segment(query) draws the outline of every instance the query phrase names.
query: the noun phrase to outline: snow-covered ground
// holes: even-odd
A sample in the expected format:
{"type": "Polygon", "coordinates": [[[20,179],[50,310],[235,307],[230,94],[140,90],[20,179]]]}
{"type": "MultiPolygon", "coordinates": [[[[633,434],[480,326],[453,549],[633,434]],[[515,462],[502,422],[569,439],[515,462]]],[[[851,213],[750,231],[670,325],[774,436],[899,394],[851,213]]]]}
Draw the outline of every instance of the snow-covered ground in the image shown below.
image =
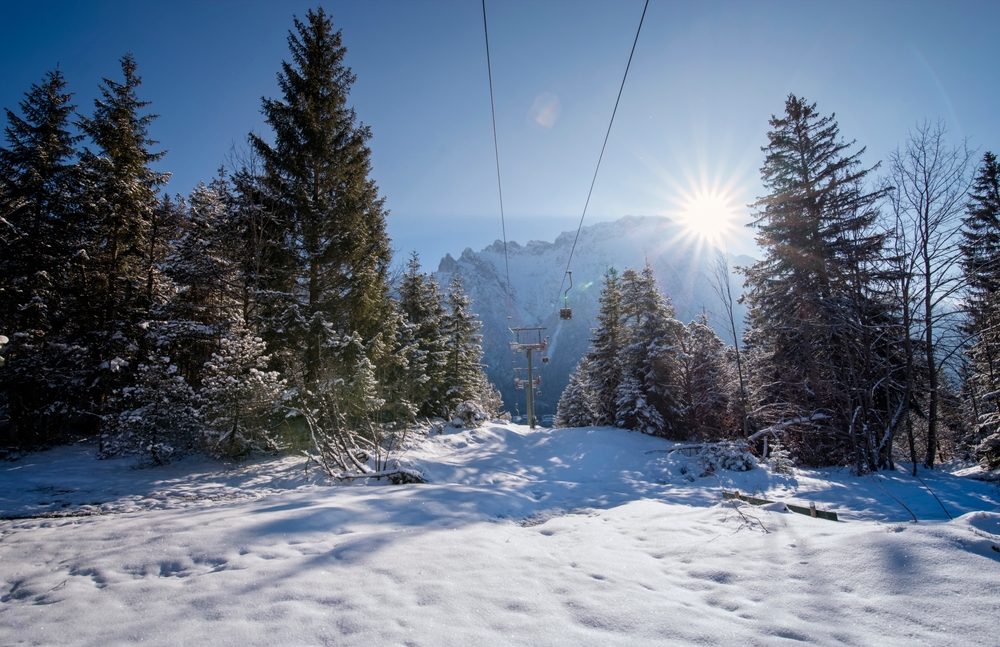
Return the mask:
{"type": "Polygon", "coordinates": [[[415,438],[402,461],[429,479],[424,485],[331,485],[297,456],[228,467],[194,457],[167,467],[134,470],[128,459],[95,461],[91,445],[63,447],[0,465],[0,548],[0,645],[113,645],[137,642],[158,645],[639,645],[643,644],[754,645],[996,645],[1000,644],[1000,518],[997,486],[954,474],[920,472],[925,484],[901,471],[857,478],[842,470],[798,470],[786,477],[761,469],[699,477],[700,465],[667,441],[614,429],[536,429],[506,423],[415,438]],[[841,523],[721,500],[721,488],[838,512],[841,523]]]}

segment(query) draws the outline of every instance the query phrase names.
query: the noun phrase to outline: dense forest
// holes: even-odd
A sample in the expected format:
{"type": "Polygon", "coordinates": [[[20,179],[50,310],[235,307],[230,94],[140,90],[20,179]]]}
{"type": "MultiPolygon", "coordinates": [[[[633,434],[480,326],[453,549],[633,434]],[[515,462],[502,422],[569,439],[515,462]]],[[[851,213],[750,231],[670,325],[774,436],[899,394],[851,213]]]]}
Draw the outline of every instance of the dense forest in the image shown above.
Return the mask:
{"type": "Polygon", "coordinates": [[[378,466],[416,417],[483,417],[497,414],[499,399],[480,367],[479,324],[457,278],[444,293],[413,258],[394,282],[384,200],[370,174],[369,132],[346,101],[355,77],[343,62],[346,50],[329,17],[320,9],[297,21],[288,38],[290,57],[278,74],[281,98],[263,100],[262,110],[273,137],[249,136],[247,148],[186,199],[163,192],[168,177],[150,168],[162,155],[148,135],[154,116],[139,94],[141,79],[132,55],[122,57],[120,79],[105,79],[91,117],[79,114],[58,68],[27,92],[18,114],[7,109],[6,147],[0,148],[0,322],[3,364],[0,368],[0,445],[21,450],[48,446],[79,437],[98,437],[101,455],[133,454],[152,464],[195,450],[232,457],[284,447],[304,448],[331,474],[358,468],[374,458],[378,466]]]}
{"type": "MultiPolygon", "coordinates": [[[[141,98],[136,60],[126,54],[118,79],[104,79],[90,117],[79,113],[58,68],[28,90],[18,112],[6,110],[6,137],[0,156],[0,443],[7,451],[36,449],[86,436],[99,439],[101,456],[128,454],[156,464],[194,450],[229,458],[290,447],[307,451],[329,474],[380,472],[414,421],[430,418],[477,420],[499,414],[500,398],[482,371],[479,323],[458,277],[443,291],[413,257],[394,274],[383,198],[370,174],[369,132],[347,102],[355,77],[344,62],[346,47],[321,8],[296,21],[278,79],[281,96],[261,103],[271,137],[252,134],[217,175],[185,197],[166,194],[167,176],[151,168],[162,157],[148,133],[155,116],[141,98]]],[[[835,118],[791,94],[781,115],[771,117],[761,176],[767,193],[751,207],[762,260],[744,269],[743,295],[730,284],[728,261],[720,255],[714,280],[727,334],[739,340],[733,304],[741,298],[750,310],[741,340],[727,348],[704,317],[686,324],[678,321],[649,268],[607,271],[592,344],[560,399],[557,426],[610,425],[681,440],[746,442],[756,453],[787,452],[802,465],[850,464],[858,473],[964,457],[1000,466],[1000,170],[996,157],[949,144],[943,125],[925,122],[882,164],[864,165],[864,149],[841,137],[835,118]]]]}
{"type": "MultiPolygon", "coordinates": [[[[761,175],[768,194],[752,205],[761,261],[741,269],[746,281],[741,298],[749,310],[742,342],[726,349],[704,319],[683,326],[657,289],[651,271],[607,272],[591,349],[581,361],[560,401],[557,425],[616,425],[680,440],[748,440],[765,455],[776,446],[804,465],[850,464],[860,473],[893,467],[896,459],[931,468],[942,459],[977,458],[993,469],[1000,464],[998,290],[1000,283],[1000,178],[996,156],[985,152],[977,169],[967,145],[949,146],[941,124],[919,124],[903,147],[890,155],[885,169],[862,165],[863,149],[843,140],[833,116],[821,116],[815,105],[790,94],[783,115],[772,117],[761,175]]],[[[714,281],[724,324],[735,339],[734,296],[726,260],[719,256],[714,281]]]]}

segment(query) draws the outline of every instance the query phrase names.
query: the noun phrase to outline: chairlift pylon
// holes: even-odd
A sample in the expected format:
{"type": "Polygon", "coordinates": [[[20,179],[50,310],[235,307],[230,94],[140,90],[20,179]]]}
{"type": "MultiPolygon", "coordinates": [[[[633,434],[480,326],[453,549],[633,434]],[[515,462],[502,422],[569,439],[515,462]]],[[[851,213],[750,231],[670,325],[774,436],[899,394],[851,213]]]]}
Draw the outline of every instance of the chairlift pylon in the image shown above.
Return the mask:
{"type": "Polygon", "coordinates": [[[569,275],[569,286],[564,293],[564,307],[560,309],[559,316],[561,320],[572,320],[572,310],[568,305],[568,293],[573,286],[572,277],[572,271],[568,269],[566,273],[569,275]]]}

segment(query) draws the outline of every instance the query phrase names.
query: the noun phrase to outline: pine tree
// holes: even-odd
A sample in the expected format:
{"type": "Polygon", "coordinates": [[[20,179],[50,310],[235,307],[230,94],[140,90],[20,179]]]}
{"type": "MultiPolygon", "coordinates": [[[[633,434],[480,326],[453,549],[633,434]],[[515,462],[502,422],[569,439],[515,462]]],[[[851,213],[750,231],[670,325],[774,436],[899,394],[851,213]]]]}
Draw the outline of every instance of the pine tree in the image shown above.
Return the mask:
{"type": "Polygon", "coordinates": [[[177,293],[155,313],[160,318],[168,320],[178,329],[177,344],[172,354],[186,380],[195,388],[199,387],[202,366],[217,349],[220,338],[234,327],[242,327],[241,296],[236,264],[231,259],[234,254],[224,226],[229,218],[224,181],[218,180],[211,188],[201,184],[191,193],[184,223],[184,232],[162,264],[165,273],[172,281],[177,293]]]}
{"type": "Polygon", "coordinates": [[[271,429],[284,389],[284,382],[276,371],[267,371],[269,357],[265,355],[266,346],[261,338],[254,336],[242,326],[235,326],[221,338],[218,349],[204,366],[204,374],[198,394],[202,405],[199,414],[205,428],[205,444],[211,453],[218,456],[242,456],[255,451],[276,450],[279,442],[271,429]]]}
{"type": "MultiPolygon", "coordinates": [[[[370,170],[369,129],[357,123],[355,112],[345,103],[356,76],[343,63],[346,50],[329,17],[321,9],[307,12],[306,22],[295,20],[295,30],[287,37],[292,61],[283,63],[277,78],[284,98],[264,100],[262,110],[274,133],[274,146],[254,134],[250,136],[252,145],[263,160],[265,184],[277,211],[276,217],[285,229],[288,252],[281,259],[286,265],[275,279],[279,290],[291,291],[295,299],[280,306],[287,315],[280,326],[286,333],[277,343],[297,350],[302,383],[314,389],[322,372],[324,331],[328,326],[344,335],[359,334],[371,359],[378,361],[371,342],[379,338],[384,349],[393,338],[383,326],[391,320],[386,276],[391,254],[385,227],[384,200],[378,196],[377,185],[368,177],[370,170]]],[[[345,357],[349,367],[355,363],[355,357],[345,357]]]]}
{"type": "Polygon", "coordinates": [[[85,300],[78,314],[90,354],[89,381],[93,386],[94,408],[116,420],[115,412],[105,410],[112,390],[126,388],[134,375],[136,360],[147,361],[141,347],[143,335],[138,325],[148,317],[153,304],[148,301],[150,225],[159,202],[155,191],[167,181],[168,175],[152,171],[150,165],[162,158],[164,152],[150,152],[149,147],[158,143],[148,138],[148,127],[157,115],[139,113],[150,103],[138,99],[137,90],[141,83],[134,58],[127,53],[121,60],[123,83],[105,79],[92,118],[81,117],[78,125],[94,144],[95,150],[85,149],[82,159],[86,177],[85,206],[92,223],[87,249],[85,300]]]}
{"type": "Polygon", "coordinates": [[[624,343],[621,355],[622,379],[616,395],[616,424],[622,427],[680,439],[685,436],[680,404],[675,396],[674,386],[677,381],[677,348],[684,328],[673,316],[673,309],[659,291],[651,268],[647,265],[641,273],[629,268],[621,276],[622,293],[621,327],[624,343]]]}
{"type": "MultiPolygon", "coordinates": [[[[974,182],[963,223],[961,250],[967,287],[967,330],[973,339],[967,352],[970,363],[969,391],[972,406],[981,438],[1000,433],[1000,327],[1000,232],[1000,164],[994,154],[986,152],[974,182]]],[[[994,458],[986,463],[994,463],[999,461],[994,458]]],[[[991,442],[986,445],[1000,444],[991,442]]]]}
{"type": "Polygon", "coordinates": [[[557,407],[557,411],[553,421],[555,427],[572,428],[590,426],[594,424],[597,416],[596,408],[597,396],[591,385],[592,364],[588,353],[582,358],[574,371],[570,376],[568,384],[561,395],[557,407]]]}
{"type": "Polygon", "coordinates": [[[480,331],[482,325],[477,315],[471,312],[471,301],[464,293],[460,275],[456,274],[448,288],[446,299],[448,310],[442,320],[442,331],[447,351],[444,376],[444,403],[450,413],[454,413],[460,405],[471,402],[477,407],[477,411],[489,416],[496,415],[498,396],[495,389],[488,381],[481,363],[483,354],[480,331]]]}
{"type": "Polygon", "coordinates": [[[729,380],[724,344],[708,324],[707,316],[702,315],[687,325],[679,344],[678,363],[678,373],[682,407],[682,418],[688,436],[705,441],[719,440],[727,436],[727,413],[730,407],[729,380]]]}
{"type": "Polygon", "coordinates": [[[624,333],[621,323],[622,319],[622,296],[618,272],[613,268],[609,268],[605,274],[600,300],[600,307],[597,317],[597,327],[592,330],[591,347],[587,354],[590,364],[590,374],[589,385],[596,397],[594,425],[613,426],[617,418],[617,390],[622,381],[622,371],[621,354],[625,344],[624,333]]]}
{"type": "Polygon", "coordinates": [[[414,252],[408,262],[406,271],[399,284],[399,310],[403,320],[397,332],[399,350],[405,359],[406,371],[399,379],[403,382],[405,398],[416,406],[418,415],[430,417],[447,415],[446,376],[449,354],[443,326],[446,313],[441,292],[436,282],[425,273],[421,272],[418,255],[414,252]]]}
{"type": "Polygon", "coordinates": [[[814,105],[790,94],[782,117],[772,117],[762,179],[771,193],[755,202],[757,239],[766,256],[747,271],[750,330],[747,339],[754,362],[751,370],[758,414],[754,423],[760,427],[782,424],[789,449],[798,457],[815,464],[860,461],[856,431],[857,396],[869,385],[847,384],[848,380],[858,381],[855,337],[864,324],[856,318],[852,299],[866,288],[867,277],[860,272],[881,251],[881,238],[867,233],[878,214],[876,204],[883,192],[865,192],[863,182],[871,169],[861,168],[860,156],[865,150],[849,151],[853,144],[843,142],[833,116],[821,117],[814,105]]]}
{"type": "Polygon", "coordinates": [[[20,105],[23,118],[7,109],[6,147],[0,147],[0,332],[10,340],[5,352],[7,362],[0,374],[0,408],[7,416],[7,443],[32,447],[58,440],[73,408],[74,348],[64,343],[70,332],[77,291],[73,290],[74,262],[81,243],[82,231],[78,205],[80,182],[75,147],[81,138],[70,133],[68,127],[74,108],[60,70],[49,72],[41,85],[33,85],[20,105]]]}
{"type": "MultiPolygon", "coordinates": [[[[135,377],[131,384],[115,391],[109,408],[114,412],[113,417],[109,415],[108,437],[102,444],[102,455],[130,454],[139,456],[143,462],[156,465],[164,464],[197,448],[201,427],[197,410],[197,400],[195,392],[186,382],[168,356],[159,354],[156,341],[150,344],[155,350],[136,365],[135,377]]],[[[150,328],[149,333],[155,340],[158,331],[150,328]]]]}

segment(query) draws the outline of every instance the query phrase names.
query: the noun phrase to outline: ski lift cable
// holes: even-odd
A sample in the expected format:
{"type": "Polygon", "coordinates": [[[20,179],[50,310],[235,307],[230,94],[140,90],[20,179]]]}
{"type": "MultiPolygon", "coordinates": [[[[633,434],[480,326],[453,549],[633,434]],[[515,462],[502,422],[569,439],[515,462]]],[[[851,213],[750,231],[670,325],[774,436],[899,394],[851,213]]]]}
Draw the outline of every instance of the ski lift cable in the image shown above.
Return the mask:
{"type": "Polygon", "coordinates": [[[567,263],[559,291],[561,293],[571,266],[572,260],[592,194],[609,137],[627,77],[645,15],[648,8],[649,0],[646,0],[645,4],[622,81],[598,161],[578,227],[567,263]]]}
{"type": "Polygon", "coordinates": [[[500,208],[502,228],[505,265],[507,285],[507,292],[508,302],[511,298],[511,289],[507,248],[503,202],[501,177],[499,155],[496,120],[491,68],[485,0],[482,0],[482,6],[484,22],[484,30],[486,49],[493,129],[498,186],[500,208]]]}

